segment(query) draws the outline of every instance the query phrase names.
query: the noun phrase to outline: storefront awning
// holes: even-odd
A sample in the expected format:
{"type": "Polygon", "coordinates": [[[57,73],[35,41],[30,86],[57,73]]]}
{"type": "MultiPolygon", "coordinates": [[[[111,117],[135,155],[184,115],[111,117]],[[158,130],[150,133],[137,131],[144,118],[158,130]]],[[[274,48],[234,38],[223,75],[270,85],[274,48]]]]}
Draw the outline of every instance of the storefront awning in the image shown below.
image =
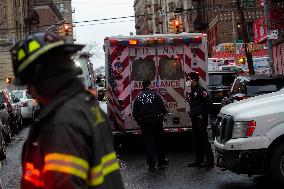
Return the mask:
{"type": "MultiPolygon", "coordinates": [[[[217,58],[230,59],[234,59],[235,57],[235,56],[234,52],[230,51],[226,52],[220,52],[216,53],[211,57],[213,58],[217,58]]],[[[252,54],[253,57],[264,57],[268,56],[267,50],[265,49],[262,50],[254,51],[252,54]]],[[[245,57],[245,54],[236,54],[236,58],[238,59],[242,57],[245,57]]]]}

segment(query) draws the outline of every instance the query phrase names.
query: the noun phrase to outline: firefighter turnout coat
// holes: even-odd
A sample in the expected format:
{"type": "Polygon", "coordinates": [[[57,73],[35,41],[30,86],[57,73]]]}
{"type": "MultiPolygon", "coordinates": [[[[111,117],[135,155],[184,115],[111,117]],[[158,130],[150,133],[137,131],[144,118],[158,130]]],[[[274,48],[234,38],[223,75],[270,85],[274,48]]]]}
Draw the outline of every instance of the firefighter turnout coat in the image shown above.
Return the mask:
{"type": "Polygon", "coordinates": [[[26,189],[42,188],[51,189],[73,189],[77,188],[120,189],[124,188],[119,170],[119,166],[116,155],[113,149],[113,142],[111,130],[108,124],[105,114],[99,109],[97,100],[88,92],[84,88],[80,81],[76,80],[71,82],[64,90],[53,99],[51,103],[40,111],[31,129],[23,150],[23,173],[21,183],[21,188],[26,189]]]}

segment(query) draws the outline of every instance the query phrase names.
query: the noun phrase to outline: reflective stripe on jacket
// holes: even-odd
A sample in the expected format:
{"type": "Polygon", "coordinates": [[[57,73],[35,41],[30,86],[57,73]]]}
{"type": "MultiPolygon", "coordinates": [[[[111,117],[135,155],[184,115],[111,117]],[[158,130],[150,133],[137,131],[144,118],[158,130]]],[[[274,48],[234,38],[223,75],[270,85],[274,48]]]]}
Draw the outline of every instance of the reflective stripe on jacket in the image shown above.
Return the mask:
{"type": "Polygon", "coordinates": [[[113,143],[112,134],[105,115],[99,108],[96,99],[84,89],[80,82],[76,80],[69,84],[64,91],[60,94],[46,107],[39,113],[30,131],[29,137],[25,143],[23,151],[23,173],[21,183],[21,187],[24,189],[45,188],[50,189],[69,188],[67,189],[83,188],[124,189],[119,169],[119,165],[113,147],[113,143]]]}

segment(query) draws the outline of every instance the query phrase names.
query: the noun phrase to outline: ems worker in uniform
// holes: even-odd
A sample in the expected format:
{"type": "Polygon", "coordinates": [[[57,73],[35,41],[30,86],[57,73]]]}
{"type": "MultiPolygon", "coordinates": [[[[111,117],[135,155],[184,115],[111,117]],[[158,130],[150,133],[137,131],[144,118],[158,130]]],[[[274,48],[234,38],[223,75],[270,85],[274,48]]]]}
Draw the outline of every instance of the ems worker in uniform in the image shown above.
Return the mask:
{"type": "Polygon", "coordinates": [[[140,94],[139,93],[134,102],[133,109],[133,114],[134,118],[137,123],[141,128],[143,138],[147,154],[147,159],[150,172],[156,170],[156,162],[159,169],[164,166],[169,164],[169,161],[165,157],[163,147],[163,118],[166,113],[166,109],[162,99],[159,95],[156,94],[149,88],[152,82],[148,79],[144,79],[142,83],[143,88],[140,94]]]}
{"type": "Polygon", "coordinates": [[[188,78],[187,85],[191,87],[191,91],[189,95],[189,99],[190,109],[189,115],[191,119],[192,125],[192,130],[193,138],[195,146],[195,161],[188,164],[188,167],[207,167],[209,168],[214,166],[214,157],[208,137],[207,129],[208,121],[208,116],[212,102],[208,93],[204,88],[199,85],[199,74],[196,72],[192,72],[188,74],[188,78]],[[204,159],[206,156],[206,162],[204,159]]]}
{"type": "Polygon", "coordinates": [[[30,92],[36,98],[40,105],[40,109],[31,128],[28,138],[24,145],[22,160],[23,175],[21,181],[21,188],[26,189],[61,189],[65,188],[72,189],[85,188],[122,189],[124,188],[120,173],[120,169],[113,146],[112,134],[105,114],[99,109],[97,101],[94,96],[87,91],[77,76],[78,70],[74,69],[74,64],[70,57],[74,53],[82,49],[83,45],[66,44],[54,34],[50,33],[37,33],[26,37],[24,40],[16,44],[12,49],[12,60],[15,77],[15,84],[20,85],[27,85],[30,92]]]}

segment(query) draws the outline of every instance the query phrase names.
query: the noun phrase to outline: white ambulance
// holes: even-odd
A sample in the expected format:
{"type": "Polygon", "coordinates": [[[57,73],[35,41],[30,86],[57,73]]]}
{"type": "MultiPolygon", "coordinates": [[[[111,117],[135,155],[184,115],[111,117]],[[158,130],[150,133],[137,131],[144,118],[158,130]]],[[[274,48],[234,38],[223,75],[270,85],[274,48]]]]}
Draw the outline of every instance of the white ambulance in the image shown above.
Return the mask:
{"type": "Polygon", "coordinates": [[[108,94],[107,101],[107,113],[110,119],[113,123],[113,134],[140,134],[140,129],[133,118],[132,111],[134,99],[138,95],[142,88],[142,80],[149,79],[152,81],[151,89],[157,93],[160,94],[166,106],[168,113],[164,120],[164,130],[167,132],[185,132],[189,130],[191,126],[191,122],[187,113],[190,109],[189,104],[186,97],[191,89],[185,85],[187,73],[194,71],[198,71],[201,77],[200,80],[202,86],[207,86],[207,61],[208,57],[207,44],[207,38],[206,34],[198,33],[182,33],[180,34],[159,34],[151,35],[121,36],[109,37],[105,38],[105,43],[104,47],[106,58],[106,86],[108,94]]]}

